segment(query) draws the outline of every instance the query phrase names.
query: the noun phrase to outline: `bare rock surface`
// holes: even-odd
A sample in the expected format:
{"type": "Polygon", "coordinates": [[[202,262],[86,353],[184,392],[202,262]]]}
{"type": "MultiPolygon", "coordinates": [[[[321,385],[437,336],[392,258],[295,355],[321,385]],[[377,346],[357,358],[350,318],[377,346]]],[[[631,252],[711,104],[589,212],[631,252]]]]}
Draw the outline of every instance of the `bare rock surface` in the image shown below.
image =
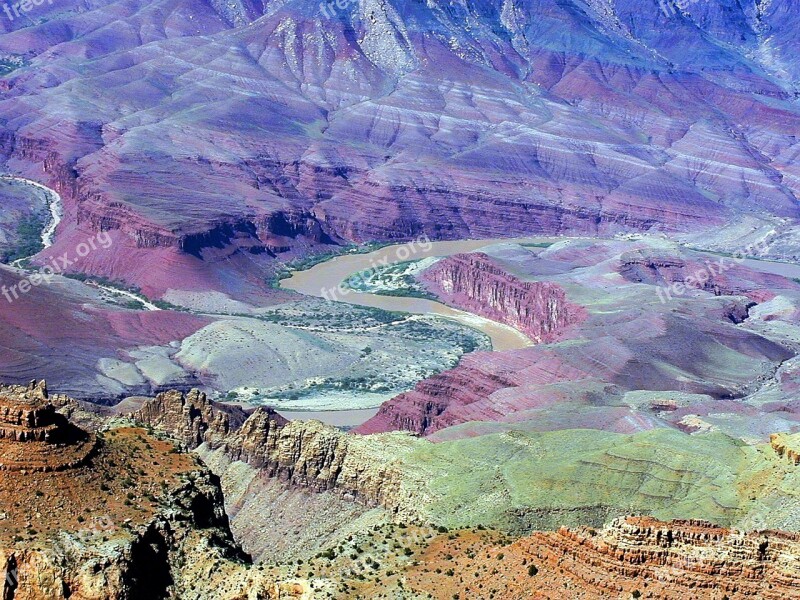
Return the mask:
{"type": "Polygon", "coordinates": [[[46,454],[47,463],[23,464],[4,470],[0,485],[4,508],[0,525],[0,567],[5,576],[1,586],[5,599],[46,600],[77,598],[88,600],[181,598],[232,600],[254,593],[261,598],[303,597],[306,587],[303,582],[283,582],[246,568],[249,558],[233,540],[218,479],[192,455],[178,452],[171,443],[150,436],[141,428],[115,426],[93,436],[66,421],[54,408],[43,382],[25,388],[4,386],[1,391],[5,427],[15,420],[14,426],[31,430],[54,423],[58,426],[41,439],[38,435],[3,437],[4,468],[9,466],[5,460],[13,445],[23,449],[19,457],[27,462],[46,454]],[[74,449],[90,437],[93,443],[91,455],[73,461],[74,449]],[[47,445],[47,453],[36,448],[47,445]]]}

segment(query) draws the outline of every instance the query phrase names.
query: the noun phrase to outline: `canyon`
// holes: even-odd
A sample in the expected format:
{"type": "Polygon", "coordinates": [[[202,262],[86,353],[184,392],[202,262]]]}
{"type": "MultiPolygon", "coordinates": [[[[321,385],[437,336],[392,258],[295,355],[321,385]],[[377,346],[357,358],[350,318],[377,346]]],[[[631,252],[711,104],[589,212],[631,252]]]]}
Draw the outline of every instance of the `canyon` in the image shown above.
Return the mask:
{"type": "Polygon", "coordinates": [[[466,0],[415,2],[368,0],[323,7],[318,1],[65,0],[35,5],[23,18],[0,18],[0,382],[0,574],[3,599],[354,600],[564,598],[800,598],[800,249],[800,106],[798,102],[800,5],[792,2],[686,2],[676,11],[655,0],[466,0]],[[64,266],[43,281],[41,272],[55,263],[64,266]]]}
{"type": "Polygon", "coordinates": [[[441,239],[563,233],[609,235],[628,229],[691,235],[714,229],[707,242],[724,247],[775,230],[775,251],[789,250],[796,239],[796,174],[792,159],[799,119],[792,92],[791,44],[771,46],[769,39],[789,39],[799,16],[794,6],[733,7],[727,12],[699,2],[677,18],[666,16],[655,3],[620,2],[612,8],[596,2],[549,6],[530,1],[462,3],[449,8],[381,2],[339,11],[334,19],[322,19],[316,1],[294,0],[281,6],[241,5],[226,7],[181,0],[179,18],[171,19],[160,0],[135,0],[129,12],[116,10],[122,0],[106,0],[85,14],[72,7],[39,7],[41,22],[3,21],[0,51],[9,69],[2,77],[0,155],[7,171],[51,187],[62,197],[65,211],[48,258],[63,253],[94,232],[107,231],[115,240],[115,250],[99,254],[81,271],[138,286],[151,298],[215,289],[242,301],[271,295],[258,274],[275,273],[277,256],[290,257],[347,242],[409,239],[422,233],[441,239]],[[53,124],[66,94],[73,104],[65,123],[53,124]],[[108,33],[118,28],[133,32],[161,30],[158,40],[143,34],[118,37],[108,33]],[[726,224],[741,215],[739,231],[726,224]]]}
{"type": "MultiPolygon", "coordinates": [[[[324,521],[346,531],[339,536],[322,526],[319,540],[309,541],[317,559],[327,553],[317,578],[348,582],[331,597],[356,597],[380,583],[381,593],[409,586],[411,591],[450,599],[454,593],[471,597],[492,592],[490,597],[561,598],[566,588],[577,597],[590,599],[639,592],[637,597],[702,598],[794,597],[800,593],[800,575],[794,563],[798,541],[797,534],[773,530],[744,531],[717,526],[701,519],[664,521],[644,516],[619,516],[596,528],[584,526],[513,535],[465,519],[466,513],[430,511],[443,494],[455,494],[436,483],[437,468],[453,477],[454,457],[461,456],[466,468],[475,470],[475,459],[463,456],[471,451],[441,449],[442,466],[429,459],[404,460],[428,442],[393,433],[367,437],[344,433],[317,422],[289,422],[259,408],[244,421],[228,407],[215,405],[197,390],[185,395],[169,391],[142,405],[135,418],[192,446],[222,478],[233,528],[266,561],[277,552],[297,558],[268,532],[275,516],[261,501],[269,498],[316,507],[318,528],[324,521]],[[337,558],[356,532],[344,523],[371,523],[369,539],[388,535],[383,554],[376,554],[376,570],[366,579],[352,577],[353,562],[337,558]],[[414,541],[400,557],[390,551],[399,524],[402,536],[414,541]],[[446,521],[450,517],[447,536],[424,524],[446,521]],[[331,509],[341,512],[342,522],[325,512],[331,509]],[[423,480],[414,470],[423,464],[423,480]]],[[[784,462],[784,446],[773,441],[773,451],[761,473],[782,469],[791,482],[798,476],[795,461],[784,462]]],[[[563,488],[569,495],[581,494],[580,484],[575,481],[563,488]]],[[[630,507],[618,488],[612,494],[621,506],[630,507]]],[[[708,452],[702,448],[697,455],[708,471],[708,452]]],[[[743,482],[755,476],[740,472],[743,482]]],[[[596,480],[610,481],[608,472],[596,480]]],[[[659,453],[669,446],[661,440],[659,453]]],[[[676,462],[687,467],[684,457],[676,462]]],[[[599,483],[593,484],[596,499],[599,483]]],[[[652,495],[645,503],[652,508],[652,495]]],[[[540,474],[532,477],[541,484],[540,474]]]]}
{"type": "MultiPolygon", "coordinates": [[[[688,288],[680,295],[666,287],[708,267],[709,257],[654,238],[638,241],[564,240],[545,248],[532,248],[511,242],[485,246],[476,258],[443,258],[419,276],[423,282],[434,276],[442,278],[435,289],[496,318],[512,320],[520,330],[550,331],[554,338],[531,347],[498,353],[470,353],[456,367],[433,376],[382,405],[377,414],[355,430],[364,434],[401,429],[439,439],[503,429],[497,426],[479,426],[477,422],[508,423],[544,430],[588,426],[622,432],[640,431],[667,424],[689,428],[703,426],[705,415],[738,421],[733,429],[719,421],[709,427],[748,437],[747,426],[732,415],[759,411],[760,400],[748,400],[762,386],[754,364],[761,362],[769,370],[791,365],[796,349],[797,282],[729,259],[724,271],[710,277],[704,289],[688,288]],[[529,289],[558,290],[555,312],[546,302],[526,301],[523,319],[519,299],[529,289]],[[708,359],[719,342],[732,351],[723,359],[737,365],[736,369],[708,359]],[[452,286],[453,274],[464,275],[476,283],[459,297],[452,286]],[[502,307],[509,316],[498,315],[505,296],[497,290],[510,290],[506,295],[517,300],[502,307]],[[651,398],[651,405],[628,401],[628,393],[651,398]],[[670,405],[669,397],[682,398],[669,410],[658,410],[660,398],[670,405]]],[[[791,402],[790,388],[770,387],[774,402],[791,402]]],[[[784,424],[770,423],[777,431],[793,427],[793,416],[784,424]]],[[[758,436],[764,440],[772,432],[762,431],[758,436]]]]}
{"type": "MultiPolygon", "coordinates": [[[[565,463],[564,455],[578,440],[526,435],[483,436],[463,443],[432,442],[400,433],[359,436],[313,421],[287,421],[268,409],[243,410],[239,407],[215,403],[199,390],[165,392],[143,401],[129,420],[60,394],[51,394],[43,382],[0,388],[5,422],[24,435],[5,436],[3,445],[53,444],[54,469],[26,465],[3,480],[2,493],[25,489],[0,525],[7,591],[15,598],[95,598],[120,597],[241,598],[244,589],[262,598],[347,598],[410,591],[439,598],[488,593],[495,597],[559,598],[565,588],[586,599],[639,592],[639,597],[699,598],[712,591],[721,598],[790,597],[800,594],[800,574],[794,566],[798,534],[775,530],[774,501],[791,508],[800,502],[792,490],[800,473],[785,448],[794,442],[778,440],[752,450],[718,435],[712,450],[711,439],[664,431],[661,439],[611,435],[606,464],[588,449],[604,441],[585,430],[576,469],[565,463]],[[557,494],[497,518],[506,507],[493,502],[486,474],[496,470],[501,455],[506,478],[516,472],[557,494]],[[524,521],[555,501],[557,521],[569,520],[567,496],[580,503],[571,509],[575,524],[544,532],[524,521]],[[68,446],[87,436],[98,441],[91,457],[67,465],[68,446]],[[665,501],[656,513],[694,515],[691,521],[624,515],[637,504],[652,511],[661,495],[665,501]],[[629,481],[636,468],[641,468],[647,442],[654,453],[641,481],[662,481],[661,490],[629,481]],[[741,530],[709,523],[704,518],[762,524],[757,530],[741,530]],[[63,516],[40,509],[44,502],[73,514],[67,534],[63,516]],[[257,559],[260,568],[244,568],[240,543],[257,559]],[[68,427],[85,432],[66,445],[58,430],[68,427]],[[141,577],[142,561],[157,561],[163,570],[141,577]],[[580,498],[609,504],[591,516],[580,498]],[[366,553],[367,563],[347,559],[347,546],[366,553]],[[718,512],[719,503],[730,503],[736,490],[746,490],[729,510],[718,512]],[[290,516],[281,512],[283,505],[315,509],[290,516]],[[112,558],[97,558],[100,543],[115,549],[112,558]],[[706,478],[717,469],[734,467],[711,484],[706,478]],[[83,506],[95,506],[93,520],[84,526],[83,506]],[[729,456],[745,453],[747,466],[735,466],[729,456]],[[127,481],[107,470],[126,464],[127,481]],[[308,546],[294,546],[309,533],[308,546]],[[74,485],[80,485],[81,495],[70,495],[74,485]],[[314,572],[298,568],[305,561],[314,572]]],[[[532,493],[531,485],[509,480],[510,489],[532,493]]]]}

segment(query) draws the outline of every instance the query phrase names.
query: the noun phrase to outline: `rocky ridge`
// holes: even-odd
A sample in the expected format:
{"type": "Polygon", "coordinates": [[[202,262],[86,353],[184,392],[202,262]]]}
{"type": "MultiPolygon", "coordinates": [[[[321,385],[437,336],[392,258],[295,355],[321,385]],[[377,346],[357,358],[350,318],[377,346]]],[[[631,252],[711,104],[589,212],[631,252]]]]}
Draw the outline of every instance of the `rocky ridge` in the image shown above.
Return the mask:
{"type": "Polygon", "coordinates": [[[796,558],[800,548],[799,535],[775,531],[744,532],[716,527],[704,521],[676,520],[665,522],[642,516],[617,518],[598,530],[584,527],[537,533],[512,541],[496,540],[483,531],[463,531],[433,541],[414,567],[407,570],[409,585],[416,591],[430,594],[436,599],[489,597],[544,600],[570,598],[585,600],[644,598],[667,600],[736,600],[754,598],[769,600],[800,597],[800,573],[796,558]]]}
{"type": "Polygon", "coordinates": [[[785,458],[792,464],[796,465],[800,464],[800,434],[777,433],[770,436],[770,444],[775,452],[781,457],[785,458]]]}
{"type": "Polygon", "coordinates": [[[392,464],[396,459],[412,449],[414,439],[405,434],[383,434],[379,443],[356,436],[352,436],[318,421],[288,421],[270,409],[258,408],[236,429],[230,429],[230,418],[221,407],[210,402],[202,392],[193,390],[185,394],[176,391],[166,392],[147,402],[131,416],[137,421],[156,428],[196,449],[201,443],[211,450],[222,449],[230,460],[241,461],[261,471],[265,476],[317,492],[331,491],[342,497],[371,507],[381,506],[409,518],[417,517],[419,509],[413,487],[392,464]]]}
{"type": "Polygon", "coordinates": [[[554,533],[537,533],[532,538],[519,542],[532,556],[564,569],[590,589],[607,593],[642,590],[643,581],[650,583],[643,597],[678,598],[704,598],[711,597],[780,599],[800,597],[800,570],[797,565],[797,557],[800,550],[800,535],[776,531],[756,531],[747,533],[718,527],[704,521],[681,521],[663,522],[647,517],[627,517],[614,520],[600,531],[584,528],[572,530],[564,528],[554,533]]]}

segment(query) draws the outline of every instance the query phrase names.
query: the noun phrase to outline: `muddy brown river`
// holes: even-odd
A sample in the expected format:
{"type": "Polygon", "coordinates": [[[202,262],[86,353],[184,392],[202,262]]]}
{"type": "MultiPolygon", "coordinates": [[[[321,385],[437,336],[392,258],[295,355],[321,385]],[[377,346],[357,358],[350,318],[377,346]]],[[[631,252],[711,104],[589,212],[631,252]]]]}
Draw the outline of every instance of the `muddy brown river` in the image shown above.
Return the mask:
{"type": "Polygon", "coordinates": [[[368,253],[356,253],[341,255],[302,271],[295,272],[288,278],[281,281],[282,287],[312,296],[333,298],[335,293],[335,300],[357,305],[423,315],[433,315],[453,320],[483,332],[491,339],[493,349],[497,351],[525,348],[534,344],[528,337],[511,327],[471,313],[452,308],[436,301],[416,298],[390,296],[359,292],[352,290],[339,291],[336,287],[353,274],[372,268],[377,264],[384,265],[430,257],[444,257],[464,252],[472,252],[497,243],[541,243],[554,241],[554,238],[530,238],[471,240],[399,244],[385,247],[368,253]]]}

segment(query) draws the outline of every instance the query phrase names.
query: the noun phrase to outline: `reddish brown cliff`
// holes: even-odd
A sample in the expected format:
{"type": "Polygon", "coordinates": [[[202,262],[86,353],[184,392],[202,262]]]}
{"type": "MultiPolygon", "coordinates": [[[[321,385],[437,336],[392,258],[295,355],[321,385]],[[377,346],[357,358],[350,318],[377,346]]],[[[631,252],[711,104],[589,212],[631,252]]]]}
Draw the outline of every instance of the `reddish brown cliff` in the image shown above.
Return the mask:
{"type": "Polygon", "coordinates": [[[579,307],[569,302],[562,288],[554,283],[523,281],[504,271],[483,253],[453,255],[438,262],[422,273],[421,278],[427,289],[452,306],[507,324],[523,332],[536,342],[552,341],[561,336],[566,328],[582,319],[585,312],[579,307]]]}
{"type": "Polygon", "coordinates": [[[413,390],[401,394],[382,404],[376,415],[355,429],[355,433],[366,434],[396,430],[408,431],[421,435],[426,435],[478,416],[470,408],[480,406],[479,413],[481,419],[501,418],[501,407],[488,407],[484,401],[498,390],[516,385],[511,374],[493,369],[492,355],[485,353],[468,356],[455,368],[419,382],[413,390]]]}
{"type": "Polygon", "coordinates": [[[779,599],[800,597],[800,569],[795,558],[800,550],[800,535],[773,531],[745,533],[713,526],[709,523],[694,521],[661,522],[647,517],[628,517],[615,520],[599,532],[586,528],[571,530],[563,528],[556,533],[539,533],[520,543],[537,559],[562,568],[590,588],[607,593],[641,590],[645,597],[674,598],[706,598],[711,597],[779,599]],[[651,583],[647,588],[643,587],[644,582],[651,583]]]}

